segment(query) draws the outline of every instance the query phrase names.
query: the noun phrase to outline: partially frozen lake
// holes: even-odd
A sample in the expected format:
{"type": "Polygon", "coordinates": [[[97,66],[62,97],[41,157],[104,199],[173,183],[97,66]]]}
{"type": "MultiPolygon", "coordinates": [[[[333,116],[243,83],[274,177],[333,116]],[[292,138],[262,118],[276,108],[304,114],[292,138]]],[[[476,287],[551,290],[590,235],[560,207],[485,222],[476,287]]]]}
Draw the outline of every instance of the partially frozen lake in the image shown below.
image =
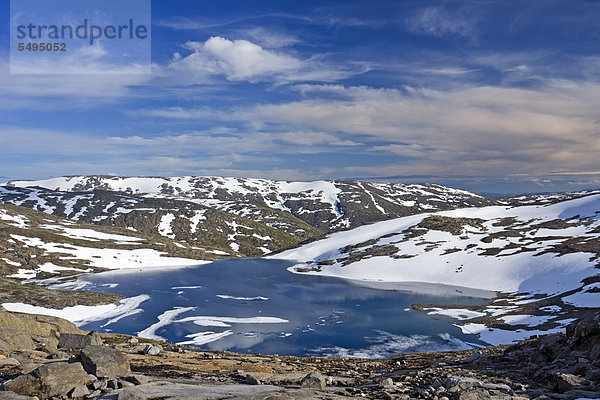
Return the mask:
{"type": "Polygon", "coordinates": [[[465,335],[446,318],[437,319],[411,309],[413,303],[454,304],[484,304],[487,300],[467,296],[457,288],[431,285],[381,286],[372,282],[366,285],[337,278],[293,274],[286,270],[292,265],[289,261],[257,259],[231,259],[193,267],[169,270],[123,271],[81,276],[80,280],[89,282],[86,289],[116,293],[140,299],[137,309],[119,317],[85,324],[82,328],[133,334],[148,337],[159,337],[175,343],[195,344],[207,349],[288,355],[335,355],[367,357],[384,357],[403,352],[437,350],[453,350],[467,348],[472,344],[484,344],[472,335],[465,335]],[[421,292],[405,292],[398,289],[421,292]]]}

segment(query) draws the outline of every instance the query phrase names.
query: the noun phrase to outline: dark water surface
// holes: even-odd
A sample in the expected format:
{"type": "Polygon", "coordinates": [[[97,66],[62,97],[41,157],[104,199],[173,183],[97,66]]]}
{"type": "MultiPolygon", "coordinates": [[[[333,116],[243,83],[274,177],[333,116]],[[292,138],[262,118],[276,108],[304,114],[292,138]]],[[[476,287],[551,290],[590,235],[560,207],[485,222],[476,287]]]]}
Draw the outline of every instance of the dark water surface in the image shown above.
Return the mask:
{"type": "Polygon", "coordinates": [[[293,274],[286,270],[292,265],[289,261],[258,259],[231,259],[193,267],[171,270],[122,271],[82,276],[81,280],[91,283],[86,289],[116,293],[129,297],[144,295],[150,296],[137,307],[142,310],[114,321],[105,320],[87,323],[83,328],[132,334],[142,332],[142,336],[159,336],[171,342],[195,342],[203,348],[254,353],[275,353],[283,355],[339,355],[383,357],[402,352],[436,350],[450,350],[470,347],[466,343],[483,344],[471,335],[465,335],[446,318],[434,318],[412,310],[411,305],[415,303],[454,304],[483,304],[487,301],[480,298],[457,296],[457,289],[440,286],[438,295],[430,294],[438,289],[429,284],[426,295],[368,287],[338,278],[293,274]]]}

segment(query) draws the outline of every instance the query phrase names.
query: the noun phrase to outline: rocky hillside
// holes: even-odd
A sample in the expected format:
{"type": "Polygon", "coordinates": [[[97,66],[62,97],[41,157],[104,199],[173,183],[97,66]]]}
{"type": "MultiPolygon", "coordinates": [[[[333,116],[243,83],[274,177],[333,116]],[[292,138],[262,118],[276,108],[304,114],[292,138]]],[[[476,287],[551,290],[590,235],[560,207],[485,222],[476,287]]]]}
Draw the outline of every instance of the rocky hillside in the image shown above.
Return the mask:
{"type": "MultiPolygon", "coordinates": [[[[460,207],[490,205],[494,201],[469,192],[430,184],[423,185],[411,184],[372,183],[356,181],[335,181],[291,182],[256,179],[213,177],[176,177],[172,178],[148,177],[75,176],[38,181],[11,181],[6,186],[23,188],[40,187],[54,191],[71,192],[112,191],[147,197],[185,200],[244,216],[294,235],[298,229],[307,229],[297,219],[326,233],[355,227],[370,223],[427,211],[434,211],[460,207]]],[[[1,193],[0,201],[12,201],[7,193],[6,189],[1,193]]],[[[299,232],[308,240],[315,235],[299,232]]],[[[68,210],[77,214],[77,210],[69,208],[68,210]]],[[[33,196],[31,202],[40,201],[33,196]]]]}

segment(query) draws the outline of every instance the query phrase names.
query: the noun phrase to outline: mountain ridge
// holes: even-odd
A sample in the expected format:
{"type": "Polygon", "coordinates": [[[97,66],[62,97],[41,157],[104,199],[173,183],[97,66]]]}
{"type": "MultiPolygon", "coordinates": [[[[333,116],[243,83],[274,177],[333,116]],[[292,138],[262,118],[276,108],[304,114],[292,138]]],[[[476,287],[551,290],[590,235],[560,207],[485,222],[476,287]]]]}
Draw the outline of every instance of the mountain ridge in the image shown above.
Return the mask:
{"type": "Polygon", "coordinates": [[[55,191],[70,192],[76,191],[83,192],[95,190],[120,192],[132,195],[180,199],[252,218],[269,224],[265,210],[283,211],[324,232],[334,232],[374,222],[427,211],[434,211],[457,207],[490,205],[496,202],[470,192],[432,184],[418,185],[335,180],[328,181],[296,182],[248,178],[208,177],[121,177],[92,175],[63,177],[37,181],[10,181],[5,186],[18,188],[39,187],[55,191]]]}

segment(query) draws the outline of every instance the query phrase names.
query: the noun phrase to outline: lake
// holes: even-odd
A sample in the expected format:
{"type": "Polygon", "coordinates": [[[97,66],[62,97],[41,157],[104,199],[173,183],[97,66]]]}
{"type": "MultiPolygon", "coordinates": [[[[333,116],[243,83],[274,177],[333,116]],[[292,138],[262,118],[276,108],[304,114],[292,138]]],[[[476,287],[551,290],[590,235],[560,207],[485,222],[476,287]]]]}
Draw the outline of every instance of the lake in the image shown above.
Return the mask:
{"type": "Polygon", "coordinates": [[[137,311],[119,319],[89,322],[82,329],[134,334],[149,337],[160,337],[175,343],[194,344],[206,349],[235,351],[239,352],[305,356],[310,355],[385,357],[404,352],[463,349],[485,344],[472,335],[465,335],[445,317],[434,318],[410,308],[415,303],[483,305],[490,300],[466,296],[464,289],[437,285],[396,285],[372,282],[355,282],[336,278],[294,274],[287,270],[292,264],[288,261],[268,259],[230,259],[188,268],[138,271],[128,270],[85,275],[79,279],[88,283],[85,289],[122,294],[127,297],[147,295],[147,299],[141,302],[137,311]]]}

